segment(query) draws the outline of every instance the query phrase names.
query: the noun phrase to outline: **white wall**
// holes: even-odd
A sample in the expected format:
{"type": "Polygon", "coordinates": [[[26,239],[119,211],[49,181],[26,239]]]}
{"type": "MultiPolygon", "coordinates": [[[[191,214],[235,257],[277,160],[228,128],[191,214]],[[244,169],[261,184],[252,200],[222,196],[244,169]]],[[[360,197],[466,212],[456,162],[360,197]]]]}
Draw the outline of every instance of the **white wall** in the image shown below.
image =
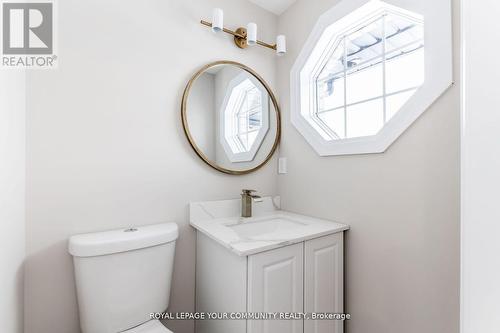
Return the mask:
{"type": "MultiPolygon", "coordinates": [[[[210,29],[199,24],[201,18],[210,19],[212,7],[224,7],[226,26],[233,28],[253,20],[259,25],[261,38],[271,41],[276,34],[276,17],[243,0],[153,0],[143,1],[121,0],[59,0],[59,69],[29,72],[27,88],[28,136],[27,232],[28,254],[26,273],[26,333],[77,333],[79,328],[72,262],[67,252],[67,239],[72,234],[170,221],[180,224],[180,236],[177,246],[170,311],[194,311],[194,231],[188,224],[188,202],[209,199],[237,198],[242,188],[255,188],[265,194],[277,194],[276,159],[257,172],[243,177],[228,176],[211,169],[197,157],[185,138],[180,121],[180,102],[184,86],[197,69],[208,62],[224,59],[238,61],[256,69],[274,88],[275,78],[275,57],[273,52],[264,48],[238,49],[227,35],[213,35],[210,29]]],[[[167,323],[177,333],[193,332],[193,323],[188,321],[167,323]]]]}
{"type": "Polygon", "coordinates": [[[1,228],[0,237],[1,250],[0,255],[0,332],[17,333],[23,332],[23,261],[25,254],[25,76],[24,72],[2,70],[0,74],[0,224],[1,228]]]}
{"type": "MultiPolygon", "coordinates": [[[[289,71],[319,16],[335,4],[338,0],[319,0],[313,1],[299,0],[279,18],[278,32],[288,35],[288,54],[278,60],[278,91],[283,112],[283,134],[280,155],[288,158],[288,174],[279,176],[279,191],[284,209],[349,223],[352,229],[346,233],[345,308],[353,317],[346,324],[346,333],[428,333],[459,332],[459,220],[460,202],[459,198],[460,130],[459,105],[459,80],[439,99],[383,154],[330,157],[319,157],[289,121],[289,71]]],[[[455,74],[459,74],[459,1],[453,0],[455,74]]]]}
{"type": "Polygon", "coordinates": [[[493,1],[483,1],[463,0],[462,28],[463,32],[463,59],[462,142],[462,232],[462,312],[461,333],[495,333],[500,331],[500,268],[498,264],[498,257],[500,253],[500,197],[499,193],[500,183],[500,96],[498,90],[498,80],[500,73],[497,56],[498,45],[490,42],[498,39],[500,3],[493,1]]]}

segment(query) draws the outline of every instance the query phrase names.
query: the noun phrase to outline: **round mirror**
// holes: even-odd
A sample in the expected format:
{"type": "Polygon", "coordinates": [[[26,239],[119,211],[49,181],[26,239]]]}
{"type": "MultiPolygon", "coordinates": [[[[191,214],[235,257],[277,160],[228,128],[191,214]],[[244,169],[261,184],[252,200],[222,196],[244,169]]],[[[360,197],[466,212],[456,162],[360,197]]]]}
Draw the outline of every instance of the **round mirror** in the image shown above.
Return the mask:
{"type": "Polygon", "coordinates": [[[230,174],[245,174],[256,170],[263,166],[271,157],[276,149],[280,138],[280,111],[275,97],[268,85],[258,74],[248,67],[240,63],[229,61],[219,61],[207,65],[200,69],[189,81],[184,91],[181,108],[183,128],[190,143],[197,155],[210,166],[222,172],[230,174]]]}

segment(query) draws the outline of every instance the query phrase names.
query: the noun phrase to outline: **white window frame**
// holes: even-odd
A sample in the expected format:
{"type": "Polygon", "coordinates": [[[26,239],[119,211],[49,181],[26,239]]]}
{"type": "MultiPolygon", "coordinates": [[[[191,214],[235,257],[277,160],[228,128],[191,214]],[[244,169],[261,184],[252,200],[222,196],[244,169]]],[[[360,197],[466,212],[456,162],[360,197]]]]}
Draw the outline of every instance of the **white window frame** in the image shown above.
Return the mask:
{"type": "Polygon", "coordinates": [[[269,97],[267,91],[257,79],[245,72],[241,72],[229,82],[221,107],[219,115],[219,140],[229,161],[233,163],[253,161],[269,129],[269,97]],[[262,108],[261,127],[256,138],[249,151],[238,153],[233,152],[233,150],[225,135],[226,131],[226,110],[233,94],[233,90],[241,83],[248,79],[251,81],[254,86],[259,90],[261,94],[262,108]]]}
{"type": "Polygon", "coordinates": [[[409,3],[403,0],[393,0],[389,3],[377,0],[343,0],[322,15],[318,20],[294,64],[290,72],[291,92],[291,122],[320,156],[377,153],[383,152],[453,83],[452,57],[451,1],[420,0],[409,3]],[[325,131],[310,117],[315,111],[310,89],[311,79],[314,74],[313,65],[319,58],[324,50],[329,49],[328,43],[334,43],[341,32],[346,30],[351,26],[353,21],[358,21],[365,17],[371,17],[379,11],[386,11],[410,15],[416,13],[423,16],[425,24],[424,29],[425,81],[405,104],[384,126],[376,135],[370,136],[332,140],[321,132],[325,131]]]}

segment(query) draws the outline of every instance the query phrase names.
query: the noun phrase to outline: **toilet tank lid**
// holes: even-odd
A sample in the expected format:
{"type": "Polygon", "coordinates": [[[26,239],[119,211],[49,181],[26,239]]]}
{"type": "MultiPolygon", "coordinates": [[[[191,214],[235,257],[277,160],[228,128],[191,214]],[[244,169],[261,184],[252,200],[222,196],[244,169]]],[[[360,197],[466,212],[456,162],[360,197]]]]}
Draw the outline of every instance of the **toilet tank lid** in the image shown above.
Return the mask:
{"type": "Polygon", "coordinates": [[[159,224],[122,229],[93,233],[74,235],[69,240],[69,252],[72,256],[83,257],[105,255],[140,249],[154,246],[175,241],[178,237],[178,226],[174,223],[159,224]]]}

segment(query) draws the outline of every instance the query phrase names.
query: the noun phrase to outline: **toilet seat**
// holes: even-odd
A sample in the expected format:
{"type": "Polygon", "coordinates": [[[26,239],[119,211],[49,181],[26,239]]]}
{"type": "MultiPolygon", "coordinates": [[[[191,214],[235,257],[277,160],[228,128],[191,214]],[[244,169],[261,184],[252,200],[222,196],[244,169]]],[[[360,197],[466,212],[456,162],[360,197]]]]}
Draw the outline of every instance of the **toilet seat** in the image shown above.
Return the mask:
{"type": "Polygon", "coordinates": [[[121,332],[124,333],[174,333],[168,329],[164,326],[163,326],[159,320],[150,320],[138,326],[128,330],[121,332]]]}

